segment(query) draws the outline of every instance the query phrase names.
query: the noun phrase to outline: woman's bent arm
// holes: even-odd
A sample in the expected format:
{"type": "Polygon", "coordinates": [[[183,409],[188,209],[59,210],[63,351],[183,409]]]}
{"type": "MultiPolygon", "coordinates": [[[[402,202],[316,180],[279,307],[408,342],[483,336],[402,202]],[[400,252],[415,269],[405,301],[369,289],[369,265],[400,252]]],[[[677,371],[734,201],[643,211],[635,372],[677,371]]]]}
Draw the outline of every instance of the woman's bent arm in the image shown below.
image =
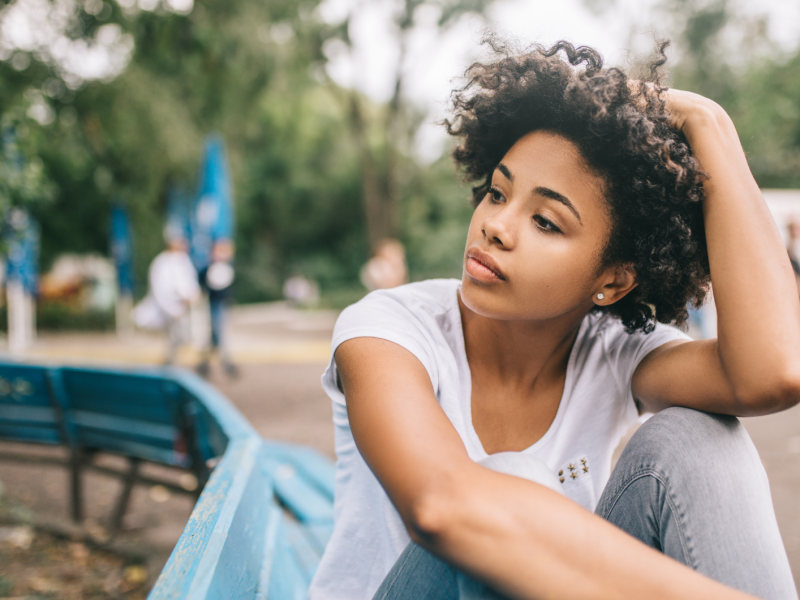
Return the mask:
{"type": "Polygon", "coordinates": [[[336,362],[346,398],[350,425],[359,450],[397,508],[413,539],[435,554],[514,599],[610,599],[737,599],[752,598],[711,580],[648,547],[564,497],[536,483],[490,471],[470,460],[459,436],[439,406],[426,369],[410,352],[391,342],[373,338],[357,338],[343,343],[336,352],[336,362]]]}
{"type": "Polygon", "coordinates": [[[668,104],[673,126],[685,134],[694,154],[708,178],[705,182],[704,217],[710,267],[718,318],[718,340],[669,344],[658,349],[641,362],[632,382],[634,396],[650,410],[658,410],[670,405],[682,405],[710,411],[744,416],[774,412],[793,406],[800,401],[800,306],[793,271],[780,235],[749,168],[734,125],[723,109],[710,100],[688,92],[669,90],[668,104]]]}

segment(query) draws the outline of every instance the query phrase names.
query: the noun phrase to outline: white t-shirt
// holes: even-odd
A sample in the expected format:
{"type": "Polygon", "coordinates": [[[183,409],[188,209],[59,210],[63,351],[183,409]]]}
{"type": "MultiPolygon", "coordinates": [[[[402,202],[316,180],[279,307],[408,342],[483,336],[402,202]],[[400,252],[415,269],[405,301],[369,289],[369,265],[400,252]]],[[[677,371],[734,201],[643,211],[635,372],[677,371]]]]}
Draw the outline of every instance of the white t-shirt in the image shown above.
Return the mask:
{"type": "MultiPolygon", "coordinates": [[[[584,318],[569,357],[563,394],[557,413],[548,431],[523,453],[533,455],[545,463],[562,482],[565,495],[592,511],[609,477],[612,453],[624,433],[639,417],[629,386],[636,366],[653,349],[669,341],[689,338],[677,329],[659,324],[651,334],[627,334],[618,318],[591,312],[584,318]]],[[[333,331],[332,352],[343,342],[356,337],[382,338],[398,344],[413,353],[428,370],[438,402],[462,439],[470,458],[478,462],[487,456],[471,420],[471,376],[466,357],[458,299],[460,280],[430,280],[372,293],[342,312],[333,331]]],[[[332,400],[336,450],[335,527],[308,594],[311,600],[368,600],[372,597],[410,539],[394,506],[356,448],[349,424],[345,399],[337,384],[336,366],[333,357],[322,378],[323,387],[332,400]]]]}
{"type": "Polygon", "coordinates": [[[200,294],[200,290],[197,273],[187,253],[173,250],[165,250],[154,259],[149,268],[149,278],[150,292],[161,310],[172,318],[180,318],[186,311],[186,302],[193,302],[200,294]]]}

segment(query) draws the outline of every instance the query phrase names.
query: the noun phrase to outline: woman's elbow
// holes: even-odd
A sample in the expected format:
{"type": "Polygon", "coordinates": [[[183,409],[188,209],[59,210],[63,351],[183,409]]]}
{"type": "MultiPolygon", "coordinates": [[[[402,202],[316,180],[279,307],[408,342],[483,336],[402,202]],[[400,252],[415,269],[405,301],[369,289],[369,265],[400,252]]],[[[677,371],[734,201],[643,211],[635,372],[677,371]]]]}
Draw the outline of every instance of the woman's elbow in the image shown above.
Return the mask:
{"type": "Polygon", "coordinates": [[[800,403],[800,370],[794,370],[781,378],[777,386],[777,398],[778,406],[775,412],[788,409],[793,407],[800,403]]]}
{"type": "Polygon", "coordinates": [[[783,372],[769,377],[763,377],[747,390],[742,390],[736,394],[738,402],[745,412],[742,416],[751,416],[764,415],[779,412],[793,407],[800,403],[800,369],[788,369],[783,372]]]}
{"type": "Polygon", "coordinates": [[[431,489],[419,492],[412,501],[405,513],[404,520],[411,539],[416,543],[424,545],[435,544],[437,540],[447,537],[447,533],[454,527],[456,511],[452,510],[457,504],[454,491],[447,485],[438,485],[431,489]]]}

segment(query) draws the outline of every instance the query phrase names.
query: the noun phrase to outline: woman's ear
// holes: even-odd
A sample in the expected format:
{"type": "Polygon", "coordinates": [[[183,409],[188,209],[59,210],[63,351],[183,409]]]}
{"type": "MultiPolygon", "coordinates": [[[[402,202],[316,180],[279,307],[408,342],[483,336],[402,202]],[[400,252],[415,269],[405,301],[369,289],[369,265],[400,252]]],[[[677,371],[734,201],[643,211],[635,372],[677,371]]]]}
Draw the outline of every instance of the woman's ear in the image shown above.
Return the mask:
{"type": "Polygon", "coordinates": [[[610,269],[606,277],[601,278],[601,287],[596,291],[593,299],[594,303],[600,306],[608,306],[618,301],[626,295],[637,286],[635,271],[631,264],[610,269]]]}

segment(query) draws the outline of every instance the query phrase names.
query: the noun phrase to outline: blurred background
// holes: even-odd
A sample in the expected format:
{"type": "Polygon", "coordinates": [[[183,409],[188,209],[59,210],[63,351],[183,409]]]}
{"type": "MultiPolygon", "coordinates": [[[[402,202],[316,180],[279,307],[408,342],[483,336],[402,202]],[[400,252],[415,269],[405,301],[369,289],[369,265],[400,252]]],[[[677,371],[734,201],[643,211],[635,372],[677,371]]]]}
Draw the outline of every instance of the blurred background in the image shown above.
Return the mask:
{"type": "MultiPolygon", "coordinates": [[[[714,98],[732,115],[756,177],[791,248],[797,237],[790,231],[800,215],[800,95],[800,4],[794,1],[691,0],[219,0],[0,0],[0,209],[3,294],[0,305],[0,349],[24,358],[62,362],[174,363],[199,370],[233,400],[263,435],[309,444],[332,456],[331,410],[319,384],[337,311],[375,288],[434,277],[460,277],[465,231],[470,218],[469,193],[449,160],[450,141],[438,123],[445,117],[449,93],[466,67],[484,54],[479,40],[488,27],[526,43],[565,40],[597,47],[610,65],[636,70],[652,56],[656,39],[671,38],[669,84],[714,98]],[[169,322],[130,316],[154,295],[152,264],[166,249],[209,281],[181,297],[186,310],[169,322]],[[211,269],[217,262],[227,264],[231,271],[211,269]]],[[[0,597],[140,597],[146,593],[186,522],[193,501],[157,487],[136,488],[124,539],[141,550],[136,561],[126,548],[107,556],[84,544],[4,525],[0,510],[0,597]]],[[[796,578],[800,575],[800,417],[795,409],[779,417],[747,421],[771,476],[778,515],[796,578]]],[[[21,510],[67,516],[65,475],[57,468],[4,463],[0,445],[0,501],[21,510]]],[[[87,514],[102,513],[109,490],[118,484],[93,476],[87,514]]],[[[692,331],[698,337],[714,335],[713,313],[693,316],[692,331]]]]}
{"type": "MultiPolygon", "coordinates": [[[[358,273],[380,239],[396,238],[404,242],[411,280],[460,273],[463,230],[470,212],[448,156],[450,143],[436,122],[443,118],[452,81],[480,53],[481,31],[488,26],[528,41],[552,42],[560,37],[599,48],[611,65],[633,66],[650,56],[656,38],[672,38],[671,84],[717,99],[734,118],[759,183],[766,188],[794,188],[800,177],[800,70],[800,8],[795,2],[774,0],[758,4],[732,0],[591,0],[548,3],[531,0],[369,0],[193,2],[189,0],[19,0],[5,4],[0,16],[0,116],[3,133],[0,210],[24,206],[39,226],[39,272],[49,274],[64,255],[110,257],[111,212],[115,205],[127,210],[133,237],[132,284],[136,298],[146,293],[147,267],[162,247],[165,217],[171,193],[197,195],[204,141],[209,134],[219,135],[226,145],[236,213],[236,302],[248,303],[282,299],[285,280],[298,274],[318,283],[322,305],[341,307],[363,292],[358,273]]],[[[67,300],[46,292],[38,305],[40,329],[72,320],[82,327],[114,327],[108,295],[97,290],[83,299],[81,316],[61,305],[67,300]]],[[[99,265],[83,270],[101,284],[106,276],[99,265]]]]}

